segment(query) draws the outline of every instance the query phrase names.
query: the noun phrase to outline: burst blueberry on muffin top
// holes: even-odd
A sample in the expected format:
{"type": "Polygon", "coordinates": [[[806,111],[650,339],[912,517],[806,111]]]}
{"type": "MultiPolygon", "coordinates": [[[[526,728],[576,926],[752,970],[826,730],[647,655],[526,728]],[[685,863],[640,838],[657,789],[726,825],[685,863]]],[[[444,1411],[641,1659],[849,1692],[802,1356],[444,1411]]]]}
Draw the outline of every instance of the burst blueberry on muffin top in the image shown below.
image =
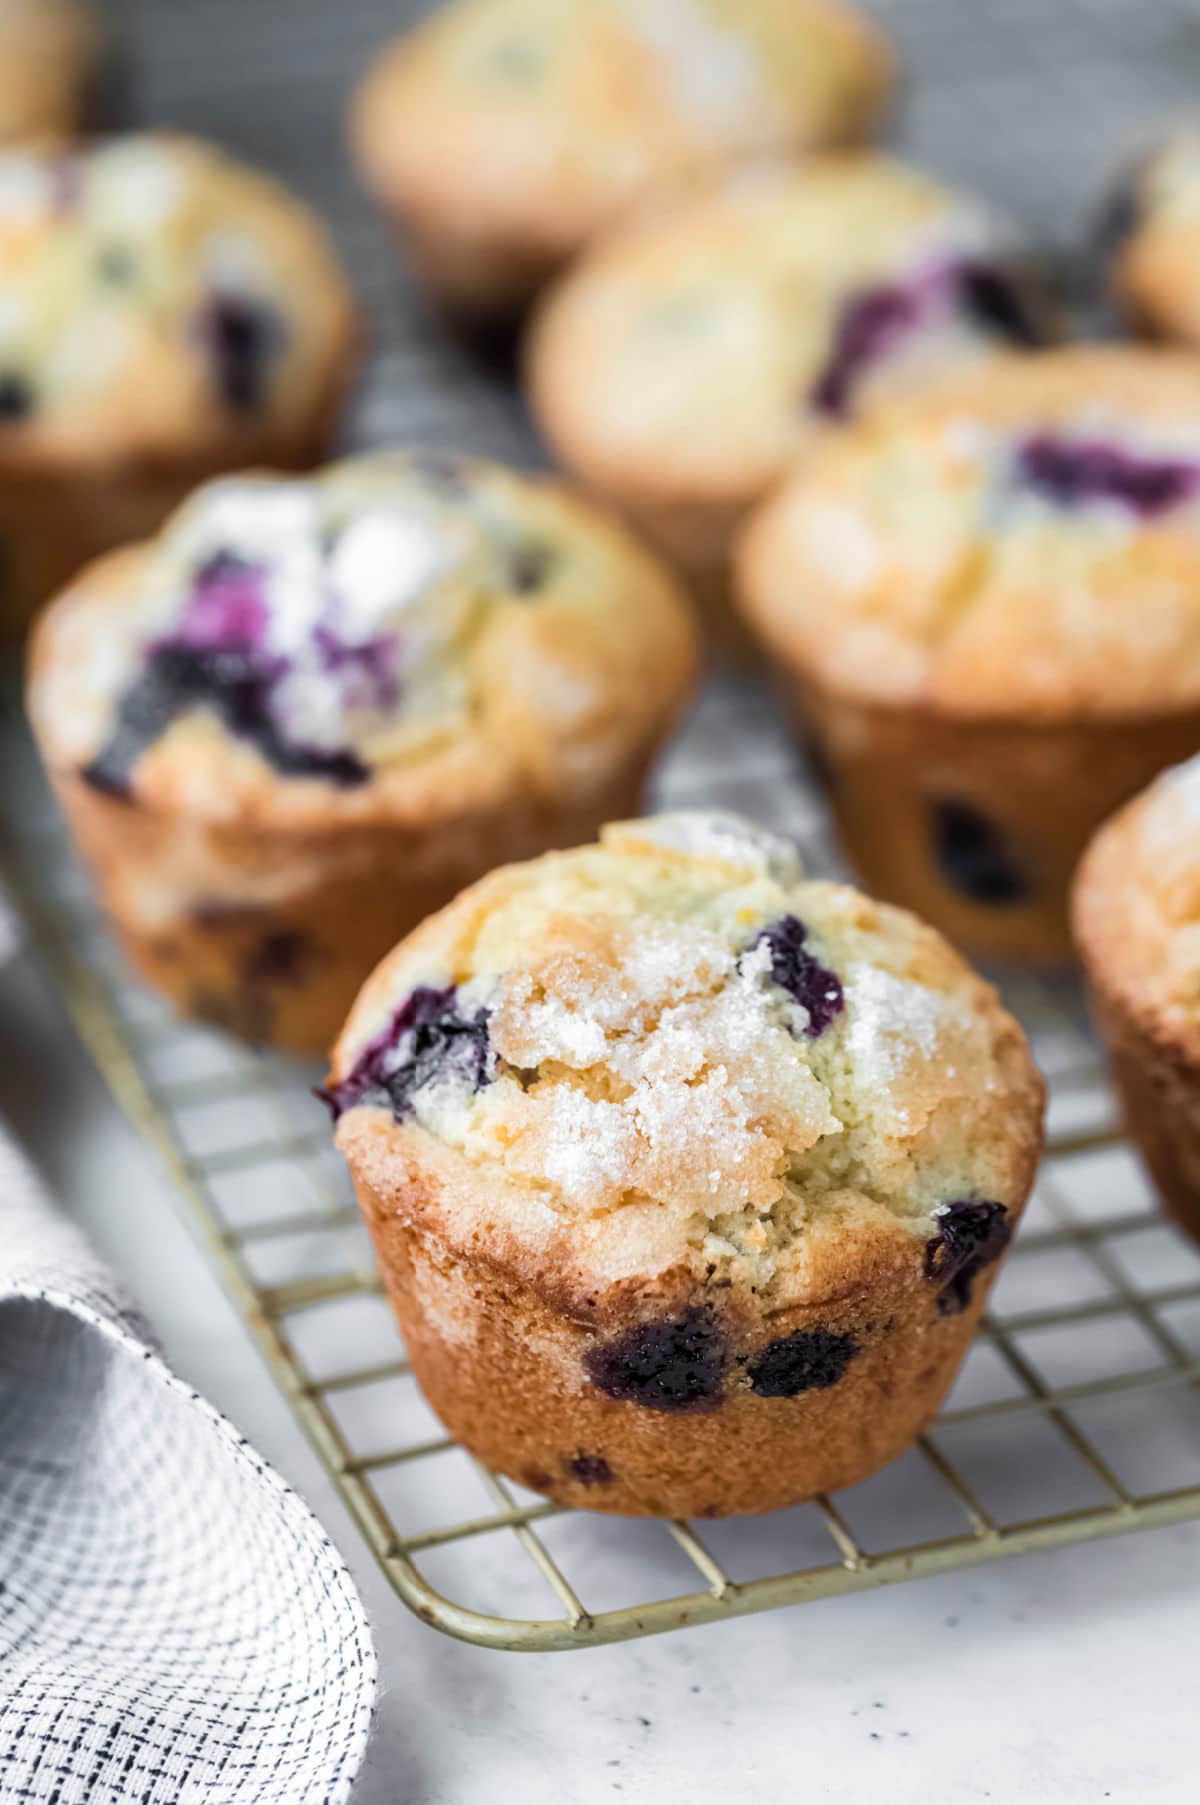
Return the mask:
{"type": "Polygon", "coordinates": [[[111,795],[215,818],[251,812],[298,823],[312,811],[450,813],[466,798],[588,790],[643,737],[660,733],[687,686],[694,655],[686,611],[662,568],[621,531],[553,487],[478,461],[394,453],[348,462],[310,479],[226,478],[201,490],[153,543],[94,565],[56,611],[56,655],[34,681],[33,706],[51,734],[57,768],[75,766],[90,785],[111,795]]]}
{"type": "Polygon", "coordinates": [[[153,456],[203,455],[238,443],[255,452],[285,434],[312,433],[343,385],[355,334],[351,298],[323,230],[305,207],[277,184],[201,142],[166,134],[141,134],[62,151],[8,151],[0,155],[0,457],[98,465],[122,450],[153,456]]]}
{"type": "MultiPolygon", "coordinates": [[[[388,1195],[397,1169],[417,1188],[400,1206],[454,1248],[476,1248],[481,1232],[496,1259],[539,1288],[578,1298],[585,1314],[609,1288],[659,1291],[659,1309],[589,1355],[591,1384],[658,1409],[700,1409],[729,1378],[721,1313],[753,1295],[756,1314],[851,1293],[866,1273],[911,1269],[943,1316],[965,1309],[977,1278],[1000,1257],[1030,1173],[1040,1088],[1019,1029],[985,986],[932,930],[841,885],[805,880],[791,847],[733,817],[679,815],[608,827],[599,844],[495,873],[427,923],[384,963],[365,987],[339,1043],[327,1095],[355,1173],[388,1195]],[[484,1183],[486,1230],[472,1200],[484,1183]]],[[[821,1326],[756,1342],[737,1381],[770,1398],[834,1385],[858,1349],[857,1334],[821,1326]]]]}
{"type": "MultiPolygon", "coordinates": [[[[841,433],[786,484],[752,524],[741,554],[741,592],[747,612],[774,647],[822,686],[863,701],[994,719],[1113,719],[1194,706],[1200,694],[1200,372],[1185,356],[1096,346],[1009,359],[945,385],[928,398],[841,433]]],[[[944,823],[943,842],[979,867],[981,883],[1002,889],[1009,881],[978,823],[957,817],[944,823]]]]}

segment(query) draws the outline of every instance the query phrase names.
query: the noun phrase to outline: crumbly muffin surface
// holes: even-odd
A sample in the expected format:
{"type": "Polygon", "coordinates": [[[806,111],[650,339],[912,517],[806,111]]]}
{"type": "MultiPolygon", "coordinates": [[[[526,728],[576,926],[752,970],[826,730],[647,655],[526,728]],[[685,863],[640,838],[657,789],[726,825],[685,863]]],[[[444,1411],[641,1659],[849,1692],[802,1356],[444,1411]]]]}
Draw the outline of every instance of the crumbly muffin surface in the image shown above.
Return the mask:
{"type": "Polygon", "coordinates": [[[553,251],[580,239],[618,204],[645,186],[764,146],[854,142],[873,122],[890,87],[890,57],[872,27],[839,0],[574,0],[462,0],[441,10],[379,59],[360,98],[357,135],[364,159],[383,192],[398,185],[416,202],[426,190],[442,196],[463,225],[506,222],[553,251]],[[446,157],[462,176],[458,196],[444,184],[446,157]]]}
{"type": "Polygon", "coordinates": [[[571,272],[543,309],[529,349],[535,408],[566,461],[617,494],[737,501],[756,494],[822,429],[936,372],[977,361],[1007,346],[1040,343],[1055,330],[1045,302],[1017,264],[1012,236],[986,209],[917,171],[882,156],[861,154],[738,172],[608,237],[571,272]]]}
{"type": "Polygon", "coordinates": [[[301,826],[306,816],[452,808],[456,791],[580,788],[670,715],[687,689],[693,662],[691,623],[671,579],[628,535],[554,488],[485,463],[433,455],[387,454],[340,464],[309,480],[257,476],[223,479],[199,491],[150,547],[97,564],[50,615],[35,665],[33,708],[57,767],[76,767],[100,790],[214,819],[255,814],[301,826]]]}
{"type": "Polygon", "coordinates": [[[752,523],[741,551],[740,584],[744,607],[772,645],[822,685],[861,700],[1003,719],[1119,718],[1195,707],[1200,688],[1200,368],[1184,355],[1116,347],[1090,347],[1009,358],[940,386],[922,401],[846,429],[788,482],[752,523]]]}
{"type": "Polygon", "coordinates": [[[159,132],[101,140],[94,146],[41,152],[10,149],[0,154],[0,458],[19,464],[99,464],[123,452],[152,458],[189,452],[199,460],[210,446],[261,443],[265,431],[308,428],[351,353],[354,330],[351,300],[323,230],[305,207],[277,184],[199,141],[159,132]]]}
{"type": "Polygon", "coordinates": [[[486,1243],[530,1283],[604,1286],[683,1270],[695,1284],[746,1288],[768,1309],[859,1284],[874,1261],[885,1270],[923,1242],[931,1277],[944,1269],[948,1313],[969,1298],[969,1249],[984,1263],[1004,1248],[1006,1206],[1022,1202],[1037,1136],[1039,1087],[1020,1029],[942,939],[912,918],[836,885],[805,880],[790,847],[732,817],[669,816],[607,828],[599,844],[494,873],[414,934],[369,981],[337,1046],[329,1092],[344,1150],[368,1181],[398,1167],[423,1172],[437,1194],[435,1231],[460,1248],[486,1243]]]}

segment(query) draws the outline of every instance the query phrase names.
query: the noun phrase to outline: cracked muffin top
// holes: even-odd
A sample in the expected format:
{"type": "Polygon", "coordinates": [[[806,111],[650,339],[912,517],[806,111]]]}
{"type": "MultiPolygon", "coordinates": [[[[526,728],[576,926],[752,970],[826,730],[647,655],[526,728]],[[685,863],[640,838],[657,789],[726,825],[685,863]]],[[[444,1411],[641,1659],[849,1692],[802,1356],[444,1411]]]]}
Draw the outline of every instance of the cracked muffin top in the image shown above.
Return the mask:
{"type": "Polygon", "coordinates": [[[1200,123],[1181,125],[1141,154],[1124,174],[1111,201],[1105,231],[1114,287],[1119,302],[1136,322],[1163,336],[1194,342],[1200,339],[1200,123]]]}
{"type": "Polygon", "coordinates": [[[1166,772],[1101,828],[1081,863],[1075,886],[1073,909],[1075,930],[1093,977],[1102,989],[1114,991],[1143,1025],[1161,1037],[1184,1043],[1193,1059],[1200,1055],[1200,761],[1199,757],[1166,772]]]}
{"type": "Polygon", "coordinates": [[[340,396],[353,359],[356,329],[350,294],[323,227],[283,186],[200,141],[161,132],[110,138],[81,148],[0,152],[0,466],[102,465],[116,454],[146,458],[246,454],[282,435],[309,433],[340,396]]]}
{"type": "Polygon", "coordinates": [[[862,701],[1002,719],[1117,718],[1194,708],[1200,700],[1200,364],[1185,354],[1099,346],[1011,356],[837,434],[779,489],[750,523],[739,554],[739,596],[746,614],[774,652],[820,685],[862,701]]]}
{"type": "Polygon", "coordinates": [[[76,0],[0,0],[0,144],[39,142],[73,136],[81,125],[98,51],[98,29],[90,9],[76,0]]]}
{"type": "Polygon", "coordinates": [[[516,793],[571,796],[607,780],[614,767],[665,732],[689,690],[695,655],[691,618],[672,578],[625,531],[554,486],[481,461],[414,453],[352,459],[307,479],[261,475],[221,479],[200,490],[152,542],[99,559],[48,611],[37,629],[30,699],[35,727],[52,768],[149,808],[298,828],[317,822],[449,817],[516,793]]]}
{"type": "Polygon", "coordinates": [[[369,979],[338,1042],[327,1094],[350,1165],[405,1216],[459,1250],[492,1260],[582,1311],[611,1289],[650,1287],[688,1297],[699,1287],[729,1286],[764,1310],[855,1293],[877,1276],[912,1270],[938,1280],[945,1312],[964,1307],[975,1272],[1004,1249],[1009,1207],[1020,1208],[1039,1145],[1042,1089],[1020,1028],[943,939],[911,916],[835,884],[806,880],[791,847],[734,816],[681,814],[608,827],[597,844],[494,872],[410,936],[369,979]]]}
{"type": "Polygon", "coordinates": [[[564,461],[610,493],[642,500],[736,504],[750,501],[826,428],[939,372],[1057,335],[1044,292],[1016,256],[1012,234],[986,208],[915,169],[881,155],[859,154],[742,170],[667,204],[609,235],[580,260],[543,305],[531,335],[528,359],[534,409],[564,461]]]}
{"type": "Polygon", "coordinates": [[[370,69],[357,100],[353,134],[368,181],[384,201],[462,243],[483,242],[549,265],[563,259],[624,203],[645,189],[762,149],[856,142],[870,131],[885,103],[892,80],[891,56],[876,29],[841,0],[526,0],[457,0],[387,49],[370,69]]]}

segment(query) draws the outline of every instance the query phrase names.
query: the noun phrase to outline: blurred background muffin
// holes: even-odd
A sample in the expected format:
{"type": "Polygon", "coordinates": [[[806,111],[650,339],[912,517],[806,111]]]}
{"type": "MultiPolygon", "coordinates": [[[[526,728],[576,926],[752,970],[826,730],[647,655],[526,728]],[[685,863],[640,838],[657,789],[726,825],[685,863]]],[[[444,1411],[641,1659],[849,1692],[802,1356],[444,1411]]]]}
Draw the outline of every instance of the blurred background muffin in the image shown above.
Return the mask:
{"type": "Polygon", "coordinates": [[[830,426],[929,377],[1012,346],[1037,344],[1055,335],[1058,325],[1041,287],[1018,255],[1011,231],[977,202],[890,158],[860,154],[740,171],[609,235],[582,257],[538,311],[527,349],[532,410],[554,453],[588,488],[618,506],[679,562],[708,602],[712,630],[723,641],[730,552],[736,528],[774,480],[830,426]]]}
{"type": "Polygon", "coordinates": [[[543,282],[635,195],[756,151],[854,143],[871,134],[891,92],[892,59],[879,32],[842,0],[551,0],[454,0],[378,56],[357,94],[351,127],[355,154],[365,181],[432,289],[462,314],[479,317],[519,311],[543,282]]]}
{"type": "Polygon", "coordinates": [[[493,865],[592,837],[604,820],[637,806],[648,766],[687,698],[695,664],[693,626],[671,576],[621,529],[553,487],[481,462],[395,454],[348,462],[311,479],[225,478],[199,493],[153,542],[117,552],[90,566],[37,623],[28,703],[42,756],[132,964],[183,1011],[214,1020],[254,1041],[324,1053],[367,971],[419,920],[493,865]]]}
{"type": "Polygon", "coordinates": [[[71,139],[86,124],[91,106],[101,37],[94,12],[81,0],[0,0],[0,146],[71,139]]]}
{"type": "Polygon", "coordinates": [[[828,782],[831,807],[851,855],[871,888],[924,914],[962,945],[987,954],[1055,959],[1070,954],[1067,897],[1074,865],[1098,823],[1157,773],[1200,747],[1200,361],[1179,353],[1097,346],[1010,357],[947,383],[927,397],[833,436],[752,521],[740,554],[740,602],[771,656],[828,782]]]}
{"type": "Polygon", "coordinates": [[[255,462],[306,468],[326,453],[357,365],[359,333],[354,305],[323,225],[281,185],[195,139],[157,133],[111,138],[90,147],[40,153],[11,150],[0,156],[0,621],[10,634],[91,555],[151,532],[197,481],[215,472],[255,462]]]}
{"type": "Polygon", "coordinates": [[[1200,761],[1199,757],[1166,773],[1102,827],[1082,861],[1074,891],[1074,926],[1102,1031],[1106,1036],[1128,1126],[1145,1159],[1170,1215],[1200,1241],[1200,761]]]}
{"type": "Polygon", "coordinates": [[[1142,154],[1126,170],[1110,205],[1106,228],[1113,290],[1118,303],[1135,328],[1157,337],[1200,345],[1200,124],[1180,126],[1142,154]]]}

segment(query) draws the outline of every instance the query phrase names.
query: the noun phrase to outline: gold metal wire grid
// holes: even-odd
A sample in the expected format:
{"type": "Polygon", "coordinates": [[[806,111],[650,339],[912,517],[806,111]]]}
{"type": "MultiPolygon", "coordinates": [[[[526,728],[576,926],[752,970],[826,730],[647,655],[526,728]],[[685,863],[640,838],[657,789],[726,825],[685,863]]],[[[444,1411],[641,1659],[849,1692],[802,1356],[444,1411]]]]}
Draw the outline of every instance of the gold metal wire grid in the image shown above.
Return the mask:
{"type": "MultiPolygon", "coordinates": [[[[315,1074],[282,1059],[254,1054],[207,1030],[175,1022],[128,977],[43,802],[26,821],[9,871],[23,908],[85,1041],[126,1113],[161,1153],[273,1374],[401,1599],[425,1621],[446,1633],[495,1648],[549,1652],[617,1641],[1200,1516],[1200,1257],[1158,1218],[1128,1149],[1122,1145],[1077,992],[1067,980],[1021,980],[1009,998],[1029,1026],[1052,1091],[1050,1148],[1029,1216],[994,1295],[992,1311],[945,1411],[912,1453],[863,1486],[772,1517],[735,1523],[633,1523],[565,1510],[485,1470],[448,1438],[421,1400],[399,1344],[323,1114],[307,1092],[315,1074]]],[[[724,784],[804,800],[781,743],[759,737],[759,765],[723,761],[719,745],[757,703],[736,691],[711,695],[665,786],[675,804],[724,784]]],[[[787,822],[816,866],[831,862],[818,812],[787,822]]]]}

